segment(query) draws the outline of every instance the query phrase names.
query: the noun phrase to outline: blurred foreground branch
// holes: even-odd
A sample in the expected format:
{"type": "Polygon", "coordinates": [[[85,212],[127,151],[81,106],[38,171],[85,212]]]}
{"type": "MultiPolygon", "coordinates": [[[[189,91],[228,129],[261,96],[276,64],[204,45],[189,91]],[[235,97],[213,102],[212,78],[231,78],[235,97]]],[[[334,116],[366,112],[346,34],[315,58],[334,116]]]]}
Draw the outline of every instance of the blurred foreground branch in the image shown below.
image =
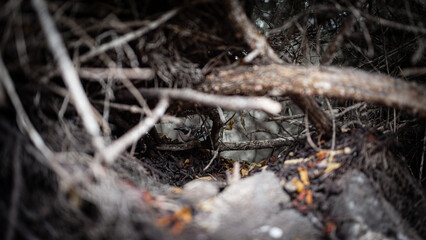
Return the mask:
{"type": "Polygon", "coordinates": [[[142,94],[149,97],[153,97],[162,96],[182,100],[194,102],[205,105],[219,107],[235,111],[248,110],[261,110],[271,114],[276,114],[280,113],[282,108],[281,104],[266,97],[258,97],[236,96],[230,96],[216,95],[199,92],[191,89],[138,89],[142,94]]]}

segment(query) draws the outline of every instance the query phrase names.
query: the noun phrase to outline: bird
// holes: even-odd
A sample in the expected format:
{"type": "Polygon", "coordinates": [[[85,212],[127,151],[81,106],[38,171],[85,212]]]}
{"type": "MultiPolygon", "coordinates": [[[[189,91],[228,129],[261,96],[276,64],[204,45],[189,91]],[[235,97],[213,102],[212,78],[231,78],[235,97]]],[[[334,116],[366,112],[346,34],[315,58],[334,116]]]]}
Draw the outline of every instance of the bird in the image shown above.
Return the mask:
{"type": "Polygon", "coordinates": [[[193,141],[197,141],[201,142],[206,140],[208,136],[208,133],[205,127],[201,126],[202,127],[192,126],[183,126],[179,127],[173,129],[176,130],[177,130],[182,141],[186,142],[193,141]]]}

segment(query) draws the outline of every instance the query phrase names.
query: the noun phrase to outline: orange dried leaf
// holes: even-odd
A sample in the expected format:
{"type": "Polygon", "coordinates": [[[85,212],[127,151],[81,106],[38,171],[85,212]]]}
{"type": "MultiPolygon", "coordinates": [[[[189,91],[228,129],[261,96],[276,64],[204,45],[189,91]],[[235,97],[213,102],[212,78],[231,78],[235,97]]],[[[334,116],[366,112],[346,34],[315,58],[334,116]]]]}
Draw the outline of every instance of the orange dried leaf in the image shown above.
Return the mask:
{"type": "Polygon", "coordinates": [[[229,123],[225,128],[225,130],[232,130],[233,129],[234,119],[235,118],[232,118],[229,123]]]}
{"type": "Polygon", "coordinates": [[[296,198],[296,199],[298,202],[302,202],[305,198],[307,194],[307,192],[308,191],[304,190],[300,192],[296,198]]]}
{"type": "Polygon", "coordinates": [[[317,161],[322,161],[324,158],[325,160],[325,158],[329,151],[327,150],[323,150],[321,151],[316,154],[317,158],[317,161]]]}
{"type": "Polygon", "coordinates": [[[172,192],[176,194],[182,194],[183,191],[182,188],[176,187],[172,189],[172,192]]]}
{"type": "Polygon", "coordinates": [[[163,227],[167,226],[173,221],[173,217],[170,215],[166,215],[168,216],[160,217],[156,222],[157,226],[159,226],[163,227]]]}
{"type": "Polygon", "coordinates": [[[304,189],[304,184],[300,181],[294,178],[291,180],[292,182],[296,187],[297,192],[299,193],[303,191],[304,189]]]}
{"type": "Polygon", "coordinates": [[[306,197],[305,196],[305,201],[308,206],[311,206],[313,203],[313,197],[312,192],[311,190],[307,190],[306,197]]]}
{"type": "Polygon", "coordinates": [[[333,222],[329,222],[326,227],[324,231],[326,235],[332,234],[331,233],[336,231],[337,227],[336,223],[333,222]]]}
{"type": "Polygon", "coordinates": [[[250,170],[245,169],[241,169],[240,172],[241,172],[241,176],[244,177],[248,175],[249,171],[250,170]]]}
{"type": "Polygon", "coordinates": [[[141,191],[142,199],[146,202],[150,202],[154,200],[154,197],[147,191],[141,191]]]}
{"type": "Polygon", "coordinates": [[[190,207],[186,206],[174,213],[174,215],[177,219],[182,221],[186,223],[192,221],[192,216],[190,207]]]}
{"type": "Polygon", "coordinates": [[[183,222],[178,222],[174,223],[171,229],[172,230],[170,230],[173,235],[179,235],[185,227],[185,223],[183,222]]]}
{"type": "Polygon", "coordinates": [[[340,168],[341,164],[339,163],[333,162],[331,162],[327,164],[327,168],[324,171],[324,173],[327,173],[336,169],[340,168]]]}
{"type": "Polygon", "coordinates": [[[306,169],[302,167],[298,167],[299,175],[300,179],[305,186],[306,186],[310,185],[308,173],[306,169]]]}
{"type": "Polygon", "coordinates": [[[177,211],[172,214],[159,218],[156,222],[158,226],[167,227],[165,226],[170,226],[171,228],[171,233],[175,235],[179,234],[184,229],[185,225],[186,224],[192,221],[192,215],[190,207],[186,206],[181,209],[177,211]]]}

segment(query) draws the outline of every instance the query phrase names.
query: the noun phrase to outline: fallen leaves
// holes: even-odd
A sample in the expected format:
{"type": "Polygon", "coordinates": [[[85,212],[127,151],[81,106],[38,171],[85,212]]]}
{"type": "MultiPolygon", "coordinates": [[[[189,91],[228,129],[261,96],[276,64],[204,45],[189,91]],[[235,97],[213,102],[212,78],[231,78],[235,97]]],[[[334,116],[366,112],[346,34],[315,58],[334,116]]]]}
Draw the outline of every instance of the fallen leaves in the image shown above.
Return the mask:
{"type": "Polygon", "coordinates": [[[165,216],[158,219],[157,220],[157,225],[163,227],[168,227],[170,228],[170,232],[174,235],[178,235],[182,232],[186,225],[192,221],[192,214],[191,209],[189,206],[185,206],[171,214],[165,216]]]}

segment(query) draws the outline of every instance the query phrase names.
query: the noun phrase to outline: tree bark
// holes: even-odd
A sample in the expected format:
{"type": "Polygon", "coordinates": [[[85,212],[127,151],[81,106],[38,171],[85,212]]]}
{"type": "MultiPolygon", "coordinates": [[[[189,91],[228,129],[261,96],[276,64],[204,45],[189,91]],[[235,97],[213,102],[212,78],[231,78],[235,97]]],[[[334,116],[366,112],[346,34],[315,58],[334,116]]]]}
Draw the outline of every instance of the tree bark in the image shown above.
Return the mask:
{"type": "MultiPolygon", "coordinates": [[[[263,66],[243,66],[230,70],[225,70],[210,74],[202,84],[198,86],[198,89],[205,92],[218,92],[225,94],[258,95],[280,96],[286,94],[294,97],[296,95],[302,96],[306,95],[310,96],[317,95],[342,99],[350,99],[397,108],[426,119],[426,88],[420,85],[393,78],[380,74],[372,74],[350,68],[323,67],[315,66],[310,67],[282,65],[278,64],[271,64],[263,66]]],[[[312,119],[315,115],[310,113],[314,113],[317,111],[310,111],[308,116],[312,119]]],[[[319,121],[317,118],[314,123],[319,121]]]]}

